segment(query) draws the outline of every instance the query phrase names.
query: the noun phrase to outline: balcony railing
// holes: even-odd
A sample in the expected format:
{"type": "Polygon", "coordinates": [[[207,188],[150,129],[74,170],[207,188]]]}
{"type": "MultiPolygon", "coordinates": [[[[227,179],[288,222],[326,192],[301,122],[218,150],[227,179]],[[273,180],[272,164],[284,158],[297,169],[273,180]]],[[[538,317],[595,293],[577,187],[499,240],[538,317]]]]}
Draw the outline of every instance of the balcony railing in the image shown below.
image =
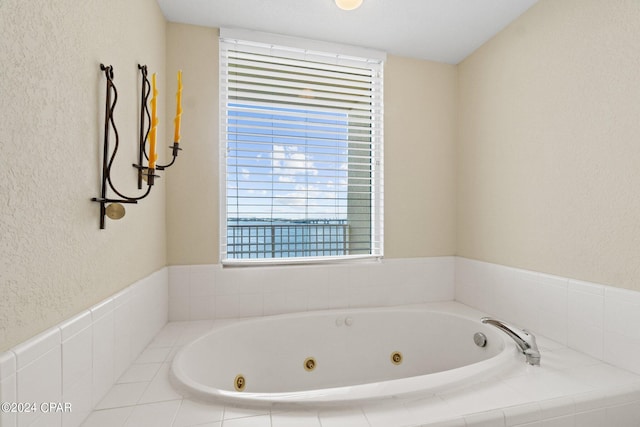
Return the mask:
{"type": "Polygon", "coordinates": [[[311,257],[324,256],[339,256],[348,254],[348,226],[345,220],[315,220],[300,222],[288,222],[284,224],[261,223],[241,224],[228,224],[227,229],[227,256],[232,259],[263,258],[311,257]]]}

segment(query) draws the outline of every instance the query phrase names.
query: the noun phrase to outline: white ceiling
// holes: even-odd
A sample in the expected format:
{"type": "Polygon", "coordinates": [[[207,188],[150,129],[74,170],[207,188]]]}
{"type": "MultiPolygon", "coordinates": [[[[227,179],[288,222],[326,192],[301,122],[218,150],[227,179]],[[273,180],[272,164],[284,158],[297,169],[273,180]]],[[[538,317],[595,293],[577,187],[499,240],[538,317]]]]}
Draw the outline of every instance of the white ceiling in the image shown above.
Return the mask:
{"type": "Polygon", "coordinates": [[[358,10],[344,11],[337,8],[333,0],[157,0],[168,21],[212,27],[241,28],[353,45],[381,50],[391,54],[418,58],[453,64],[457,64],[533,5],[538,0],[366,0],[358,10]]]}

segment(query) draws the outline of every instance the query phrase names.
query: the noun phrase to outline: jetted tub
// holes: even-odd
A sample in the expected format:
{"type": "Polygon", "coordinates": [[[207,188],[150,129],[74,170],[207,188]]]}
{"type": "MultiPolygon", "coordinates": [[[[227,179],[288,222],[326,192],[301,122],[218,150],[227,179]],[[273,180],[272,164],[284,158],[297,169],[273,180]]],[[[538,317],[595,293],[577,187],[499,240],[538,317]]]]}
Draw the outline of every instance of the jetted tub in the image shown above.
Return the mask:
{"type": "Polygon", "coordinates": [[[360,401],[432,393],[476,382],[515,366],[525,366],[513,342],[497,329],[480,323],[479,319],[422,307],[337,310],[273,316],[243,321],[215,329],[183,347],[174,358],[171,371],[171,382],[185,395],[203,400],[218,401],[240,405],[323,405],[348,404],[360,401]],[[474,336],[478,331],[486,337],[486,344],[483,348],[475,343],[474,336]]]}

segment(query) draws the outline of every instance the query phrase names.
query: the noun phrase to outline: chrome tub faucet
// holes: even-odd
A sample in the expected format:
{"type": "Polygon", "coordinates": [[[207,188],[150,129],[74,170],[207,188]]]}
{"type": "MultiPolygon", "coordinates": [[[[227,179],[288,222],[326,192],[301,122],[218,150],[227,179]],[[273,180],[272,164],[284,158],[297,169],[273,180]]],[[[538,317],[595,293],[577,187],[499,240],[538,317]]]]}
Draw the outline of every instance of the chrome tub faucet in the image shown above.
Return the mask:
{"type": "Polygon", "coordinates": [[[534,335],[526,330],[522,330],[502,321],[488,317],[483,317],[480,321],[484,324],[488,324],[494,326],[502,331],[512,338],[516,343],[521,352],[526,356],[526,362],[531,365],[538,366],[540,365],[541,356],[536,343],[536,339],[534,335]]]}

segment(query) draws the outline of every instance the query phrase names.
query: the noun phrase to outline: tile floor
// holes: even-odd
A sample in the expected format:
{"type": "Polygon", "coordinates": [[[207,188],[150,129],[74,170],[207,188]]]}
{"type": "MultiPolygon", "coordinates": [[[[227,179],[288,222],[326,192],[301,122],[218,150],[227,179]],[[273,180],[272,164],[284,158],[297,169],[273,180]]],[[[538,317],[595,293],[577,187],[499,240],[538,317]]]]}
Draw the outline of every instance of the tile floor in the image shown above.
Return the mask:
{"type": "Polygon", "coordinates": [[[575,426],[581,416],[591,422],[584,426],[599,426],[593,420],[612,420],[608,407],[614,404],[620,406],[629,423],[607,425],[632,425],[640,416],[640,376],[618,369],[541,337],[539,344],[545,358],[543,368],[527,368],[525,373],[514,374],[459,390],[418,398],[397,400],[358,407],[289,411],[278,409],[244,409],[221,404],[206,404],[184,398],[173,389],[169,382],[168,375],[172,358],[181,346],[217,325],[227,324],[233,320],[169,322],[99,403],[82,425],[84,427],[237,427],[392,427],[425,425],[443,427],[488,426],[575,426]],[[627,387],[628,393],[620,395],[620,389],[627,387]],[[620,405],[629,405],[630,410],[620,405]],[[585,410],[578,414],[580,408],[585,410]]]}

